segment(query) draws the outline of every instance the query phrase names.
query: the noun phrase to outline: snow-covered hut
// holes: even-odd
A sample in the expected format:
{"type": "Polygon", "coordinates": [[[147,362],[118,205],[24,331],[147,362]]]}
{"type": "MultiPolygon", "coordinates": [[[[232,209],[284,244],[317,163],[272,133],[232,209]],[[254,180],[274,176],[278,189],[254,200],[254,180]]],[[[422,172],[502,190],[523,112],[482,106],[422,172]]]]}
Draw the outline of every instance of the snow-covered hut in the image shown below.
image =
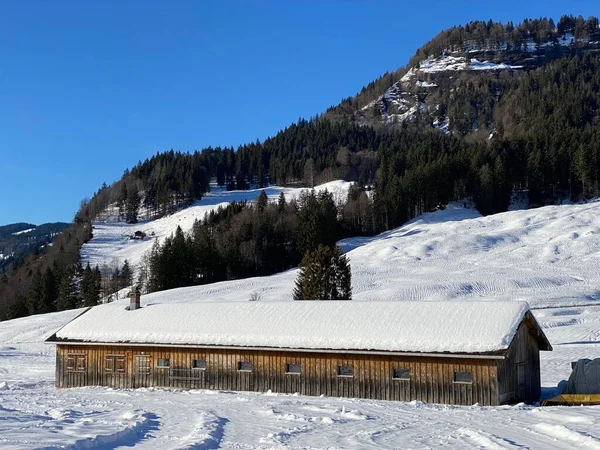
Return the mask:
{"type": "Polygon", "coordinates": [[[97,385],[126,388],[147,387],[165,387],[261,391],[408,401],[415,400],[438,403],[495,405],[504,403],[537,401],[540,396],[540,374],[539,351],[553,349],[525,302],[414,302],[305,301],[301,302],[199,302],[142,304],[140,308],[129,308],[121,301],[90,308],[47,339],[57,344],[56,387],[67,387],[97,385]]]}

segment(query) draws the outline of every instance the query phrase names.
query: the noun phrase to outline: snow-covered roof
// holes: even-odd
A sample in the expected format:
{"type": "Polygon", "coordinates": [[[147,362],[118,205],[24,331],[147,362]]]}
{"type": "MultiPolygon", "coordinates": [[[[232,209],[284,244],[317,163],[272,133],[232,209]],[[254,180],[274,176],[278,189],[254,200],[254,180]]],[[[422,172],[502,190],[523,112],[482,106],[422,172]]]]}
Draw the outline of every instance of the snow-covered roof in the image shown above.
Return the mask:
{"type": "Polygon", "coordinates": [[[298,301],[294,302],[198,302],[151,304],[130,312],[124,302],[117,302],[94,307],[63,327],[51,340],[62,340],[107,343],[170,344],[179,345],[257,347],[326,350],[346,350],[438,353],[480,353],[495,352],[507,349],[530,307],[524,302],[419,302],[298,301]]]}

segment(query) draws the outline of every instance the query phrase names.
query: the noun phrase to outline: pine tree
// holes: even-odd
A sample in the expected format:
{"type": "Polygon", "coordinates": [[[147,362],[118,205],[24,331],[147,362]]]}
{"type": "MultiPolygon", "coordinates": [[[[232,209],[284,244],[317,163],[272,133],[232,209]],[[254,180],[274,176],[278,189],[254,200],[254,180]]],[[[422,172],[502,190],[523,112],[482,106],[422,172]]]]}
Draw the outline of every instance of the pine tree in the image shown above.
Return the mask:
{"type": "Polygon", "coordinates": [[[261,211],[268,206],[268,198],[265,191],[266,190],[262,190],[257,199],[256,204],[259,211],[261,211]]]}
{"type": "Polygon", "coordinates": [[[121,185],[120,192],[119,190],[117,203],[119,210],[119,214],[120,218],[124,218],[125,216],[126,204],[128,196],[128,192],[126,183],[124,180],[121,185]]]}
{"type": "Polygon", "coordinates": [[[315,251],[306,253],[300,265],[300,272],[296,281],[293,296],[295,300],[350,300],[352,297],[351,278],[351,272],[347,257],[342,254],[339,247],[329,247],[321,245],[315,251]]]}
{"type": "Polygon", "coordinates": [[[58,297],[56,307],[58,311],[66,310],[76,308],[80,305],[81,299],[79,295],[79,281],[77,271],[76,269],[71,269],[63,274],[59,287],[58,297]]]}
{"type": "Polygon", "coordinates": [[[281,214],[282,213],[285,211],[286,201],[285,196],[283,192],[280,192],[280,194],[278,198],[278,210],[281,214]]]}
{"type": "Polygon", "coordinates": [[[126,287],[131,285],[133,282],[133,274],[129,261],[125,258],[121,271],[122,286],[126,287]]]}
{"type": "Polygon", "coordinates": [[[27,300],[20,294],[9,306],[6,315],[6,319],[8,320],[26,316],[29,315],[29,309],[27,305],[27,300]]]}
{"type": "Polygon", "coordinates": [[[99,269],[97,265],[92,271],[89,262],[83,272],[82,281],[82,290],[84,306],[94,306],[98,304],[100,299],[101,285],[101,279],[102,277],[99,269]]]}
{"type": "Polygon", "coordinates": [[[34,274],[31,283],[29,287],[26,303],[27,308],[30,315],[37,314],[43,312],[42,300],[44,288],[44,283],[43,276],[39,268],[38,268],[34,274]]]}
{"type": "Polygon", "coordinates": [[[45,272],[43,278],[43,291],[41,301],[42,310],[39,312],[44,312],[44,313],[56,311],[56,306],[58,295],[58,284],[57,279],[54,273],[50,267],[48,267],[45,272]]]}
{"type": "Polygon", "coordinates": [[[125,218],[126,222],[132,224],[137,223],[138,219],[138,213],[139,209],[140,201],[139,193],[137,187],[134,185],[129,188],[127,192],[126,206],[125,211],[125,218]]]}

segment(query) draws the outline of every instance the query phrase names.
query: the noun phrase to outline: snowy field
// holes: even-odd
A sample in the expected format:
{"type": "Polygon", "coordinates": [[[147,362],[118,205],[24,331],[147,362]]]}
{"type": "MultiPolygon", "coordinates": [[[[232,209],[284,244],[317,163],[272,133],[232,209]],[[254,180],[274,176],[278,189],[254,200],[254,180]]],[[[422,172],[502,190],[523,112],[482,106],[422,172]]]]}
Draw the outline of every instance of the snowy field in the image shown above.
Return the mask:
{"type": "MultiPolygon", "coordinates": [[[[75,449],[132,447],[159,449],[258,448],[490,448],[561,449],[584,448],[600,449],[600,407],[541,407],[520,405],[497,407],[429,405],[418,402],[407,403],[259,393],[97,388],[58,390],[54,388],[54,348],[41,342],[75,316],[78,310],[0,322],[0,356],[4,363],[0,368],[0,448],[13,449],[68,448],[75,449]]],[[[377,301],[412,300],[435,301],[527,300],[555,350],[541,353],[543,395],[550,396],[558,383],[570,374],[570,362],[581,357],[600,357],[600,201],[581,205],[565,205],[509,212],[483,218],[475,211],[452,205],[444,211],[426,214],[395,230],[375,237],[349,239],[340,243],[350,258],[353,275],[353,291],[355,300],[373,301],[373,309],[378,307],[377,301]]],[[[295,270],[272,276],[175,290],[143,296],[141,302],[245,301],[256,291],[262,302],[291,300],[295,270]]]]}

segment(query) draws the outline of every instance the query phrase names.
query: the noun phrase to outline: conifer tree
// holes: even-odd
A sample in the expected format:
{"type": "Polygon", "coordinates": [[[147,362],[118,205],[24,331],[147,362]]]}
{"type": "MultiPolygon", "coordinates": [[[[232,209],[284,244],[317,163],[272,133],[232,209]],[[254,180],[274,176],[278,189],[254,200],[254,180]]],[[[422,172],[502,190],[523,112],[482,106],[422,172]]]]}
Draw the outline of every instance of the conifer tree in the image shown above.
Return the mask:
{"type": "Polygon", "coordinates": [[[20,295],[9,305],[6,317],[8,320],[26,316],[29,315],[29,310],[27,305],[27,301],[24,296],[20,295]]]}
{"type": "Polygon", "coordinates": [[[263,190],[262,190],[257,199],[256,204],[259,211],[265,210],[263,209],[266,208],[268,204],[268,198],[265,191],[263,190]]]}
{"type": "Polygon", "coordinates": [[[50,267],[48,267],[45,272],[43,278],[43,290],[41,300],[42,311],[39,311],[44,313],[56,311],[56,304],[58,296],[58,285],[57,278],[54,273],[50,267]]]}
{"type": "Polygon", "coordinates": [[[134,185],[129,188],[127,192],[126,206],[125,215],[126,222],[132,224],[137,223],[138,219],[138,213],[139,209],[140,201],[139,193],[137,187],[134,185]]]}
{"type": "Polygon", "coordinates": [[[81,299],[79,293],[79,279],[77,269],[71,269],[66,272],[63,275],[60,282],[56,307],[58,311],[76,308],[80,305],[81,299]]]}
{"type": "Polygon", "coordinates": [[[27,308],[30,315],[37,314],[43,311],[42,301],[44,286],[43,276],[39,267],[33,275],[32,281],[29,287],[26,303],[27,308]]]}
{"type": "Polygon", "coordinates": [[[350,300],[352,297],[351,278],[351,272],[348,260],[346,256],[342,254],[339,247],[329,247],[321,245],[314,251],[306,253],[300,265],[300,272],[296,281],[293,296],[295,300],[350,300]]]}
{"type": "Polygon", "coordinates": [[[278,200],[278,209],[279,213],[283,213],[285,211],[286,201],[285,196],[283,192],[280,192],[280,194],[278,200]]]}
{"type": "Polygon", "coordinates": [[[89,262],[83,272],[82,281],[82,290],[84,306],[94,306],[98,304],[100,299],[101,285],[101,273],[97,265],[92,271],[89,262]]]}
{"type": "Polygon", "coordinates": [[[125,258],[121,271],[122,286],[126,287],[131,285],[133,282],[133,275],[131,267],[129,261],[125,258]]]}

